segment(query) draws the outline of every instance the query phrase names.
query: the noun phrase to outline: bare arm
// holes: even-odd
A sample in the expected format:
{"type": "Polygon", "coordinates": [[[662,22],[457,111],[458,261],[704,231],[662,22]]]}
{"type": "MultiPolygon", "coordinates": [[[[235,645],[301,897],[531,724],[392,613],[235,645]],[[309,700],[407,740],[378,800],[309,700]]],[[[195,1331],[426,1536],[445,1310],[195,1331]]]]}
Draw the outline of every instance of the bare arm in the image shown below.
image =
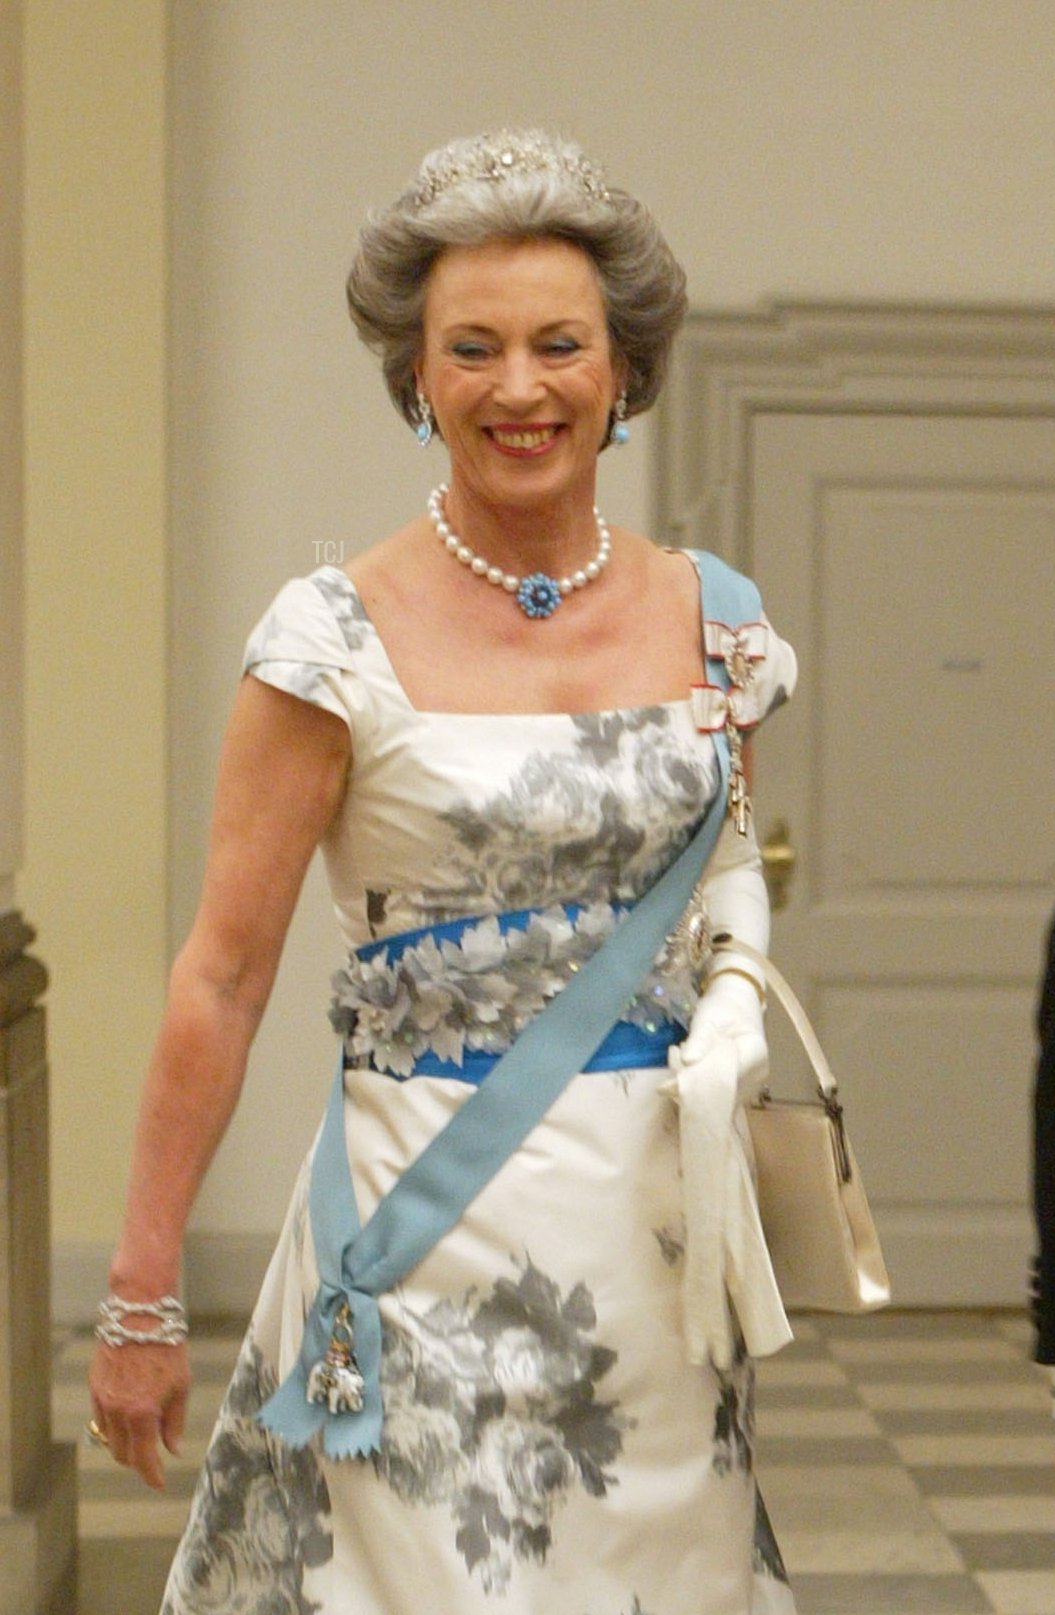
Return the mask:
{"type": "MultiPolygon", "coordinates": [[[[110,1275],[113,1290],[127,1300],[154,1299],[177,1288],[184,1228],[198,1188],[237,1103],[249,1049],[272,987],[288,925],[312,853],[343,797],[350,753],[348,732],[338,717],[247,677],[240,687],[222,753],[210,846],[201,902],[192,930],[172,969],[167,1004],[144,1089],[136,1131],[126,1212],[110,1275]]],[[[159,1429],[168,1446],[179,1437],[186,1395],[185,1354],[174,1347],[100,1347],[91,1377],[97,1417],[109,1436],[115,1457],[135,1467],[152,1486],[162,1484],[156,1444],[159,1429]]]]}

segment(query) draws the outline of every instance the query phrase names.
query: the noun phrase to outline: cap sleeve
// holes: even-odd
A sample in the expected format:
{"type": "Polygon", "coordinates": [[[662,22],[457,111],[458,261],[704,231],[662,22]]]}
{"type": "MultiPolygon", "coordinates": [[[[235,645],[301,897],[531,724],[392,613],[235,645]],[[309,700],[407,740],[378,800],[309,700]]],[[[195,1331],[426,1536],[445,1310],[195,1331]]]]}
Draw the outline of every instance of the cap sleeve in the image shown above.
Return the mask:
{"type": "Polygon", "coordinates": [[[762,721],[792,697],[797,681],[797,659],[792,645],[779,636],[763,612],[761,620],[766,629],[764,654],[753,666],[757,695],[758,721],[762,721]]]}
{"type": "Polygon", "coordinates": [[[363,626],[355,610],[363,611],[350,585],[342,589],[330,586],[320,573],[287,582],[250,633],[243,658],[243,671],[270,685],[340,717],[354,734],[365,696],[354,668],[354,651],[363,626]]]}

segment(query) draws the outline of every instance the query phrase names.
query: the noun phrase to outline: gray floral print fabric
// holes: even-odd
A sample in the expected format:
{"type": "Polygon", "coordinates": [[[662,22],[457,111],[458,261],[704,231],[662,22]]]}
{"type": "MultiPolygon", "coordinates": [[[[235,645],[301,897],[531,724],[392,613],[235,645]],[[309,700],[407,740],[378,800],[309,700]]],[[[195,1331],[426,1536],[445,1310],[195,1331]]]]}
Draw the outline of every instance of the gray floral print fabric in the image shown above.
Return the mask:
{"type": "Polygon", "coordinates": [[[406,1501],[447,1505],[455,1525],[457,1548],[486,1591],[502,1591],[518,1558],[544,1563],[552,1542],[556,1515],[573,1486],[602,1498],[617,1479],[612,1467],[621,1452],[626,1421],[616,1403],[598,1397],[598,1387],[618,1355],[594,1339],[596,1312],[587,1286],[579,1282],[563,1297],[557,1285],[527,1261],[518,1280],[500,1279],[487,1293],[438,1304],[413,1326],[386,1331],[382,1371],[386,1416],[384,1448],[375,1461],[378,1474],[406,1501]]]}
{"type": "Polygon", "coordinates": [[[231,1615],[238,1609],[265,1615],[319,1615],[322,1606],[304,1596],[304,1574],[328,1562],[333,1550],[329,1495],[318,1459],[312,1450],[295,1451],[272,1441],[255,1421],[256,1412],[277,1385],[277,1377],[264,1361],[250,1334],[244,1343],[197,1486],[183,1545],[169,1582],[161,1615],[231,1615]]]}

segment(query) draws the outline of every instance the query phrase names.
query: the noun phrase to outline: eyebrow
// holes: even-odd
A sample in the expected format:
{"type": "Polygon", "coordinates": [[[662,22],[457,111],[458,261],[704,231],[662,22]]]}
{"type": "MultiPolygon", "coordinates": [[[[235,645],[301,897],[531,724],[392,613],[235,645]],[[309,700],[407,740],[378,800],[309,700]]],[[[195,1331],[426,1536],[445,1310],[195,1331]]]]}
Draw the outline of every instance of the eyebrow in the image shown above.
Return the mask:
{"type": "MultiPolygon", "coordinates": [[[[481,323],[456,321],[443,328],[443,335],[448,338],[458,334],[482,336],[493,336],[498,335],[496,328],[481,323]]],[[[589,323],[576,316],[568,316],[549,321],[537,329],[540,336],[556,330],[576,329],[588,329],[589,323]]]]}

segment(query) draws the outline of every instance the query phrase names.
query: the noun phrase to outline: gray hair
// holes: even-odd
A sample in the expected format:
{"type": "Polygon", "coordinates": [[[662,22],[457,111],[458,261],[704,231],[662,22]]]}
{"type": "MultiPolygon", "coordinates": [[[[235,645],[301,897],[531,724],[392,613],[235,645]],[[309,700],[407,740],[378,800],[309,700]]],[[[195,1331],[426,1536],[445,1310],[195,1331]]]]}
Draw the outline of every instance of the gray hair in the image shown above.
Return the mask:
{"type": "Polygon", "coordinates": [[[380,356],[386,384],[396,408],[412,426],[419,421],[414,370],[422,347],[424,300],[429,269],[446,248],[504,240],[559,238],[580,246],[597,268],[613,349],[627,365],[627,414],[649,409],[661,387],[672,342],[686,309],[685,276],[648,210],[626,192],[608,188],[601,170],[574,144],[538,131],[503,131],[451,142],[426,157],[416,180],[388,209],[367,218],[346,287],[351,314],[361,340],[380,356]]]}

